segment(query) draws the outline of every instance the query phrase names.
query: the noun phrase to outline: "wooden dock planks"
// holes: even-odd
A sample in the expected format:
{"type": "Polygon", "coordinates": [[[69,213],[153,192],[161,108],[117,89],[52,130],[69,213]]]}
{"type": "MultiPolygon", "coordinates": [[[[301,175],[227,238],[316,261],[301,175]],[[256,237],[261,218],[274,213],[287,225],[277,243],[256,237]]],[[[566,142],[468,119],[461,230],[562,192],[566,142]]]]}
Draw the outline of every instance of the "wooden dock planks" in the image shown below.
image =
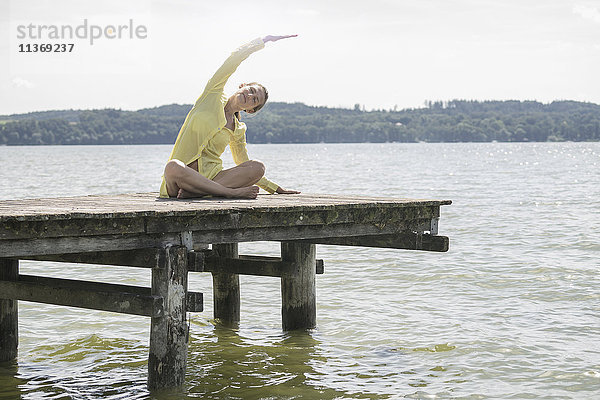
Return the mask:
{"type": "Polygon", "coordinates": [[[320,244],[405,249],[443,252],[448,250],[448,238],[437,234],[440,206],[452,204],[447,200],[423,200],[305,194],[297,195],[261,195],[255,200],[235,200],[212,198],[178,200],[158,198],[156,193],[34,199],[0,200],[0,360],[14,359],[17,355],[18,335],[17,300],[26,300],[150,316],[151,321],[148,386],[152,389],[180,386],[185,378],[188,331],[185,312],[202,311],[202,294],[187,290],[187,272],[209,272],[213,274],[213,291],[215,319],[228,326],[238,326],[240,316],[239,274],[279,277],[282,290],[282,327],[286,330],[315,328],[316,324],[315,274],[323,272],[323,261],[315,258],[315,245],[320,244]],[[152,268],[151,287],[138,287],[83,281],[18,275],[18,260],[33,260],[118,265],[152,268]],[[238,255],[238,242],[265,241],[281,241],[281,255],[276,258],[238,255]]]}
{"type": "Polygon", "coordinates": [[[388,234],[400,232],[430,232],[435,235],[440,205],[450,204],[450,201],[410,200],[320,195],[305,195],[285,196],[262,195],[256,200],[201,199],[187,200],[159,199],[154,193],[111,196],[91,196],[67,198],[13,200],[0,201],[0,254],[6,257],[67,253],[161,247],[180,244],[180,232],[193,232],[194,242],[209,243],[229,243],[265,240],[287,240],[364,235],[388,234]]]}

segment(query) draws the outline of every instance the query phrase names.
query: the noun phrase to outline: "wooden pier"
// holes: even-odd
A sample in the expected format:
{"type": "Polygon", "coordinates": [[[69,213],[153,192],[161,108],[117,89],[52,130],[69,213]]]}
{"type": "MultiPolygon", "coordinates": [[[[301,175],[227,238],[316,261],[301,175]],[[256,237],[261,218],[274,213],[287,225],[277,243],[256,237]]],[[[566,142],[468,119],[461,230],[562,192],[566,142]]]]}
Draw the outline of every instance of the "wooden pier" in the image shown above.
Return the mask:
{"type": "Polygon", "coordinates": [[[187,272],[211,272],[213,279],[214,317],[219,323],[235,327],[240,321],[240,274],[281,277],[282,326],[284,330],[309,329],[316,326],[316,304],[315,275],[323,272],[323,261],[315,258],[315,244],[389,248],[444,252],[448,250],[448,238],[437,234],[441,205],[449,205],[452,201],[394,199],[369,197],[318,195],[260,195],[257,200],[196,199],[185,200],[159,199],[155,193],[0,201],[0,362],[17,358],[18,334],[17,301],[21,300],[147,316],[151,318],[148,384],[151,389],[183,385],[185,376],[188,338],[187,312],[203,311],[202,293],[187,290],[187,272]],[[141,287],[23,275],[19,274],[19,259],[152,268],[150,287],[141,287]],[[251,241],[281,241],[281,255],[272,257],[238,255],[238,243],[251,241]]]}

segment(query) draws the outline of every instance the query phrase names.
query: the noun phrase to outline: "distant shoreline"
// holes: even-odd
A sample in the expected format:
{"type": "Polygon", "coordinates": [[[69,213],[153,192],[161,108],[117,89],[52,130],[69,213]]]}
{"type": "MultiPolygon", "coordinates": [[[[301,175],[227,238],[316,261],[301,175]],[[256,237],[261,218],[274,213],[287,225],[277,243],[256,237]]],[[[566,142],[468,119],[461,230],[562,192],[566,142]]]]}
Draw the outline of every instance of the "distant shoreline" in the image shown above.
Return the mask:
{"type": "MultiPolygon", "coordinates": [[[[548,104],[532,101],[477,101],[453,100],[448,102],[428,102],[427,107],[414,109],[363,111],[359,103],[352,109],[307,106],[301,103],[269,103],[255,116],[242,115],[242,120],[248,126],[247,139],[249,143],[376,143],[399,142],[403,143],[502,142],[600,142],[600,104],[571,101],[556,101],[548,104]]],[[[124,111],[116,109],[88,110],[58,110],[0,116],[0,145],[109,145],[132,144],[173,144],[181,126],[192,105],[171,104],[159,107],[134,111],[124,111]]]]}

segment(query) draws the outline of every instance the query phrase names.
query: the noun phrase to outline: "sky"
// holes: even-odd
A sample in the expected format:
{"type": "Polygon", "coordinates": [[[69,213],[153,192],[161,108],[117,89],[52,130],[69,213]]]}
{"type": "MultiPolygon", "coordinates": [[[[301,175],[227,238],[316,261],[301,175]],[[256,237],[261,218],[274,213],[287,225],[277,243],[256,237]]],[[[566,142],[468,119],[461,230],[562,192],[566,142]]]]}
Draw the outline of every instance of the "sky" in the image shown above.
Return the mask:
{"type": "Polygon", "coordinates": [[[232,93],[240,83],[258,81],[268,88],[270,101],[301,102],[309,105],[352,108],[358,103],[367,110],[422,107],[426,101],[461,99],[478,100],[536,100],[546,103],[556,100],[573,100],[600,103],[600,0],[309,0],[305,1],[247,0],[208,1],[176,0],[0,0],[0,115],[44,110],[114,108],[133,110],[175,103],[190,104],[196,100],[210,77],[233,50],[254,38],[269,35],[299,34],[299,37],[266,44],[266,48],[250,56],[229,80],[225,92],[232,93]],[[50,52],[32,51],[34,45],[50,44],[66,51],[50,52]],[[70,37],[68,29],[78,28],[80,36],[70,37]],[[55,29],[54,37],[49,37],[53,25],[55,29]],[[100,37],[91,39],[100,30],[100,37]]]}

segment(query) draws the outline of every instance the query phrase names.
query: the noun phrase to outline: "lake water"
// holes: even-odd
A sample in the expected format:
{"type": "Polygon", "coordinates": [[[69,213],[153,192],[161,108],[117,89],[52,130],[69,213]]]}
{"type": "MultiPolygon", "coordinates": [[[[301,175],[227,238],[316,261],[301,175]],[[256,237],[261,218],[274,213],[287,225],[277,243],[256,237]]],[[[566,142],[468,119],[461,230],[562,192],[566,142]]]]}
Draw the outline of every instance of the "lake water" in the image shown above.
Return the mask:
{"type": "MultiPolygon", "coordinates": [[[[149,394],[146,389],[149,324],[148,318],[23,302],[19,302],[20,344],[17,364],[0,364],[0,399],[234,399],[543,398],[600,398],[600,143],[491,143],[483,144],[355,144],[249,145],[250,154],[266,163],[268,177],[285,187],[305,192],[454,200],[452,206],[443,206],[439,233],[450,237],[449,253],[317,246],[317,257],[325,260],[325,274],[317,277],[317,329],[304,333],[281,332],[279,279],[243,277],[241,327],[236,330],[217,328],[212,321],[211,275],[190,273],[189,289],[205,293],[205,311],[188,315],[191,326],[186,384],[181,390],[149,394]]],[[[0,147],[0,198],[15,198],[157,191],[163,166],[172,146],[0,147]]],[[[21,273],[149,286],[150,275],[145,269],[72,265],[68,270],[47,262],[21,262],[21,273]]],[[[279,255],[278,243],[241,244],[241,254],[279,255]]]]}

